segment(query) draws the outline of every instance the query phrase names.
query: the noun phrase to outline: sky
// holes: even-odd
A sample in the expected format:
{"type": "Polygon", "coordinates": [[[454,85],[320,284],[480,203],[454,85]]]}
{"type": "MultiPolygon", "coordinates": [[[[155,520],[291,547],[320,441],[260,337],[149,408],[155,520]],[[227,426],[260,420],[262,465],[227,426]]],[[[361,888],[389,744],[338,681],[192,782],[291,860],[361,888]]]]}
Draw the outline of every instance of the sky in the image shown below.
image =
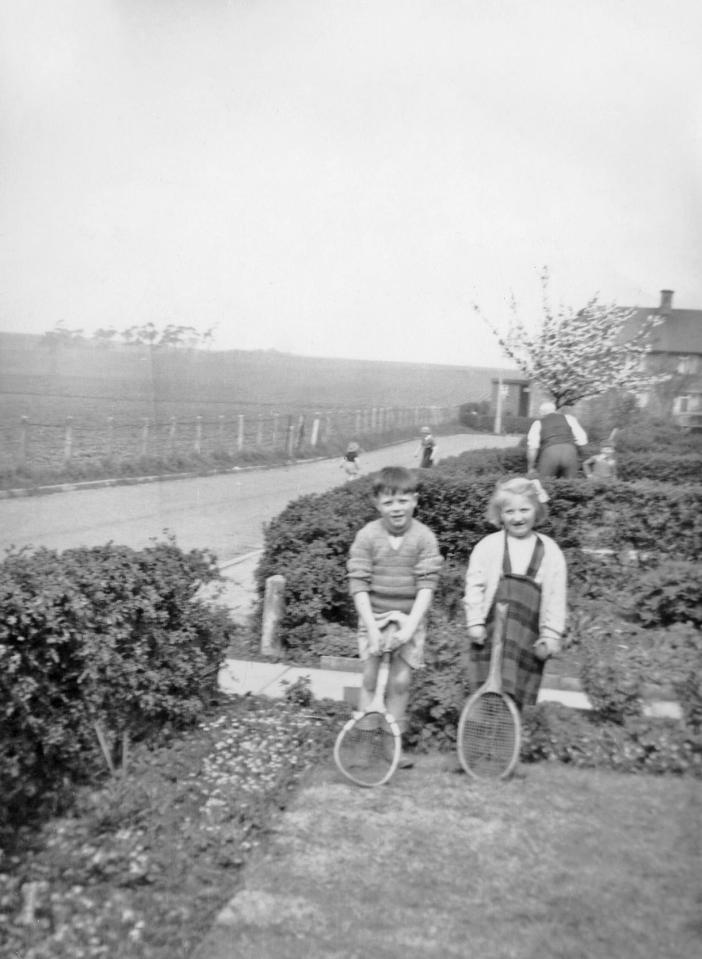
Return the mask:
{"type": "Polygon", "coordinates": [[[656,306],[661,288],[675,290],[674,306],[702,309],[702,5],[696,0],[307,0],[9,0],[0,3],[0,330],[43,333],[59,324],[90,334],[100,327],[174,323],[214,330],[215,349],[273,349],[309,355],[490,366],[505,360],[495,336],[473,308],[504,329],[512,296],[526,325],[539,325],[542,267],[549,267],[551,300],[577,309],[593,296],[621,306],[656,306]]]}

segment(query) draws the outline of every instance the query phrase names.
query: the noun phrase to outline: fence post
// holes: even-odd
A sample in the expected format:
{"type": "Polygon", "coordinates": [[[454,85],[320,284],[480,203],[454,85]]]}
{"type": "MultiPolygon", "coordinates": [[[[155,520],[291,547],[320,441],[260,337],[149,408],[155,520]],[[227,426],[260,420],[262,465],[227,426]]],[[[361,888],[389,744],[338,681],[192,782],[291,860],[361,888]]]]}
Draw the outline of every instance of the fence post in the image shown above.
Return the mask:
{"type": "Polygon", "coordinates": [[[240,453],[242,451],[244,443],[244,415],[239,413],[238,418],[237,448],[240,453]]]}
{"type": "Polygon", "coordinates": [[[272,420],[272,435],[271,446],[274,451],[277,445],[279,425],[279,414],[274,412],[272,420]]]}
{"type": "Polygon", "coordinates": [[[299,452],[302,447],[304,442],[305,428],[305,420],[306,422],[305,414],[301,414],[299,417],[297,430],[296,451],[299,452]]]}
{"type": "Polygon", "coordinates": [[[217,439],[218,447],[220,451],[224,451],[224,417],[221,413],[218,416],[217,439]]]}
{"type": "Polygon", "coordinates": [[[195,430],[195,434],[194,449],[198,456],[201,452],[202,430],[202,418],[201,414],[196,416],[195,430]]]}
{"type": "Polygon", "coordinates": [[[281,573],[267,577],[265,585],[262,624],[262,633],[260,651],[262,655],[278,655],[282,652],[282,648],[278,628],[283,613],[284,599],[285,578],[281,573]]]}
{"type": "Polygon", "coordinates": [[[73,417],[68,415],[66,418],[64,442],[64,465],[71,461],[70,460],[72,455],[73,441],[73,429],[72,427],[73,417]]]}
{"type": "Polygon", "coordinates": [[[113,456],[114,444],[114,416],[108,416],[107,421],[106,444],[106,459],[111,460],[113,456]]]}
{"type": "Polygon", "coordinates": [[[288,420],[286,441],[286,454],[289,458],[293,459],[294,441],[294,427],[292,415],[288,415],[288,420]]]}
{"type": "Polygon", "coordinates": [[[144,457],[148,454],[149,421],[148,418],[144,417],[143,420],[142,434],[141,455],[144,457]]]}
{"type": "Polygon", "coordinates": [[[319,433],[320,419],[319,420],[320,414],[316,413],[313,421],[310,439],[310,444],[312,448],[315,448],[317,445],[319,433]]]}
{"type": "Polygon", "coordinates": [[[22,415],[21,420],[19,446],[19,464],[20,468],[25,468],[27,461],[28,439],[28,415],[22,415]]]}
{"type": "Polygon", "coordinates": [[[262,447],[263,443],[263,414],[259,414],[257,422],[256,447],[259,451],[262,447]]]}
{"type": "Polygon", "coordinates": [[[175,455],[176,426],[176,420],[173,416],[170,418],[169,435],[169,451],[171,456],[175,455]]]}

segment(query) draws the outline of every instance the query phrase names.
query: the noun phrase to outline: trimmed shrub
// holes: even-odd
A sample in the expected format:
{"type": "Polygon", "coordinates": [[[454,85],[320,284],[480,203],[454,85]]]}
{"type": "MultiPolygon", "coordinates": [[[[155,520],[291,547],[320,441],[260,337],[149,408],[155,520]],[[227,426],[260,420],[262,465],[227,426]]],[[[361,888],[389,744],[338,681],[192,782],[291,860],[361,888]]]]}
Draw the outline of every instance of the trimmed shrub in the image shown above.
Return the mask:
{"type": "MultiPolygon", "coordinates": [[[[570,567],[568,578],[577,593],[581,582],[593,599],[610,596],[630,581],[629,554],[674,557],[694,562],[702,546],[702,486],[679,487],[649,483],[618,483],[603,487],[579,481],[554,480],[544,483],[551,496],[549,520],[541,528],[564,548],[570,567]],[[583,548],[613,550],[615,560],[609,565],[583,552],[583,548]]],[[[357,531],[376,514],[371,498],[371,479],[366,477],[326,493],[303,497],[291,503],[265,530],[263,555],[257,571],[259,595],[263,594],[267,576],[281,572],[286,578],[286,607],[282,627],[289,648],[305,646],[318,639],[320,627],[328,621],[352,627],[356,618],[347,587],[346,564],[349,548],[357,531]]],[[[436,533],[445,562],[435,606],[447,615],[460,617],[463,576],[472,547],[493,528],[484,516],[498,476],[488,473],[474,479],[453,471],[437,469],[422,475],[417,516],[436,533]]]]}
{"type": "Polygon", "coordinates": [[[674,484],[689,483],[699,483],[702,475],[702,451],[682,453],[667,451],[663,452],[649,449],[635,452],[625,451],[617,453],[617,470],[619,479],[628,482],[643,480],[674,484]]]}
{"type": "Polygon", "coordinates": [[[99,725],[115,763],[122,742],[143,737],[167,723],[190,723],[202,713],[206,699],[216,687],[217,671],[229,641],[230,623],[227,611],[210,607],[196,597],[200,586],[220,579],[214,555],[204,551],[183,552],[170,540],[139,551],[113,545],[68,550],[61,554],[47,549],[10,551],[0,566],[0,770],[3,780],[2,817],[23,806],[55,800],[60,784],[91,776],[102,765],[95,728],[99,725]]]}
{"type": "Polygon", "coordinates": [[[464,478],[484,476],[488,474],[494,477],[511,474],[519,475],[525,473],[527,468],[525,444],[501,449],[482,449],[465,452],[456,456],[442,459],[437,469],[444,475],[456,475],[464,478]]]}

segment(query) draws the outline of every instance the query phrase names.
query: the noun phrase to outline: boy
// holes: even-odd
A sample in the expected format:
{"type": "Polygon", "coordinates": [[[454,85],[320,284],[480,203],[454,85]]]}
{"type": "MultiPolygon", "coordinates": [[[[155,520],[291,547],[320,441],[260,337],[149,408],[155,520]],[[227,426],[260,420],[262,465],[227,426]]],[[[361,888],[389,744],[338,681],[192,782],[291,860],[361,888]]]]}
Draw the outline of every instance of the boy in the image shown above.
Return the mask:
{"type": "MultiPolygon", "coordinates": [[[[423,667],[423,651],[426,631],[425,620],[437,583],[442,560],[435,535],[413,516],[417,503],[417,478],[404,467],[385,467],[375,478],[372,486],[374,503],[381,517],[365,525],[354,538],[347,564],[350,589],[359,618],[359,655],[364,664],[360,698],[361,709],[368,707],[375,689],[384,640],[382,630],[392,621],[399,626],[393,641],[386,705],[403,732],[407,726],[406,714],[412,670],[423,667]]],[[[401,768],[410,768],[414,763],[404,755],[400,762],[401,768]]]]}
{"type": "Polygon", "coordinates": [[[594,455],[583,461],[583,470],[586,477],[592,480],[609,481],[617,478],[617,466],[615,450],[613,446],[609,445],[603,445],[600,453],[594,455]]]}

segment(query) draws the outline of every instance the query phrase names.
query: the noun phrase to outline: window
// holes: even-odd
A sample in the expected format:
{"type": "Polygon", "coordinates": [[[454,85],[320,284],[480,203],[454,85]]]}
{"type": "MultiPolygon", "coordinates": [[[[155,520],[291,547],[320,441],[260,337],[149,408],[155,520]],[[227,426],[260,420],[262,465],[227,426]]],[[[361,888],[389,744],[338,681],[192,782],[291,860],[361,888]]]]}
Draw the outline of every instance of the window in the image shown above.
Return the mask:
{"type": "Polygon", "coordinates": [[[680,374],[697,374],[700,370],[700,357],[692,355],[680,356],[677,365],[677,372],[680,374]]]}

